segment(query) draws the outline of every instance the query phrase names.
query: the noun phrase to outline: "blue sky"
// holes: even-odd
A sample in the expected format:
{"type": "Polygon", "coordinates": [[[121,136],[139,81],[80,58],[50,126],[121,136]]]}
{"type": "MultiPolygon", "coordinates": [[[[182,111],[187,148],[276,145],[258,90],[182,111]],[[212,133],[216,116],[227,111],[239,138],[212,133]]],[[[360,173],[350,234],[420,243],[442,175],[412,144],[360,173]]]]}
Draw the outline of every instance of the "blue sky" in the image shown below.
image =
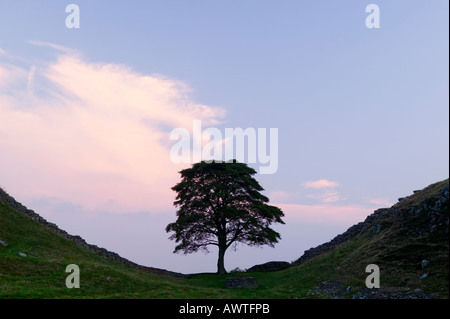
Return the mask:
{"type": "MultiPolygon", "coordinates": [[[[252,249],[242,247],[240,251],[226,253],[227,268],[247,268],[257,263],[277,259],[290,261],[299,257],[304,250],[330,239],[377,208],[394,204],[398,198],[449,176],[448,1],[187,1],[0,1],[0,123],[0,185],[18,199],[61,227],[140,263],[184,272],[215,271],[216,254],[185,256],[172,255],[173,244],[164,232],[164,226],[176,218],[170,195],[154,193],[176,181],[177,167],[148,160],[140,153],[145,142],[143,131],[132,126],[138,115],[122,120],[114,111],[129,112],[122,106],[106,109],[127,94],[136,96],[135,88],[145,81],[144,90],[157,93],[147,98],[156,103],[162,101],[157,111],[146,113],[146,119],[159,116],[151,135],[164,138],[164,131],[156,128],[187,125],[192,118],[207,119],[210,113],[220,130],[228,127],[279,128],[279,166],[276,174],[256,176],[273,203],[284,205],[287,225],[277,227],[283,239],[276,248],[252,249]],[[143,137],[138,147],[109,145],[108,134],[115,126],[143,137]],[[380,29],[367,29],[365,7],[372,2],[380,7],[380,29]],[[80,29],[67,29],[65,8],[71,2],[80,7],[80,29]],[[144,164],[159,168],[148,172],[148,185],[131,166],[136,162],[144,164]],[[72,157],[86,158],[83,163],[75,161],[65,166],[68,140],[75,150],[72,157]],[[75,95],[74,103],[85,101],[81,122],[73,119],[78,110],[68,101],[75,95]],[[209,113],[197,113],[183,109],[184,105],[205,105],[209,113]],[[122,185],[108,197],[100,195],[110,191],[104,183],[122,185]],[[138,204],[127,199],[127,191],[139,195],[138,204]],[[85,92],[97,87],[104,95],[92,96],[85,92]],[[95,78],[97,82],[80,87],[75,83],[95,78]],[[50,169],[48,154],[52,155],[54,170],[50,169]],[[86,140],[99,142],[85,148],[86,140]],[[307,184],[321,180],[334,183],[307,184]],[[95,122],[104,134],[94,130],[95,122]],[[164,95],[168,86],[175,89],[164,95]],[[141,194],[136,189],[152,190],[141,194]],[[7,129],[7,123],[18,124],[7,129]]],[[[123,99],[139,115],[133,100],[123,99]]],[[[163,146],[154,153],[165,154],[163,146]]]]}

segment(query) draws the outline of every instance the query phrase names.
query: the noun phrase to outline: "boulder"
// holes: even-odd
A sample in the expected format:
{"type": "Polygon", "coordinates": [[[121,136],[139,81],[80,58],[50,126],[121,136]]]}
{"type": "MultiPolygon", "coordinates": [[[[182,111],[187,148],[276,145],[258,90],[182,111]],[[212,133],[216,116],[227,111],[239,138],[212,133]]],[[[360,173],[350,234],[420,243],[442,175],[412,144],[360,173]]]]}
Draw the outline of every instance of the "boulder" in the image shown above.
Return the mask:
{"type": "Polygon", "coordinates": [[[426,273],[422,275],[419,279],[422,280],[427,278],[428,277],[428,273],[426,273]]]}

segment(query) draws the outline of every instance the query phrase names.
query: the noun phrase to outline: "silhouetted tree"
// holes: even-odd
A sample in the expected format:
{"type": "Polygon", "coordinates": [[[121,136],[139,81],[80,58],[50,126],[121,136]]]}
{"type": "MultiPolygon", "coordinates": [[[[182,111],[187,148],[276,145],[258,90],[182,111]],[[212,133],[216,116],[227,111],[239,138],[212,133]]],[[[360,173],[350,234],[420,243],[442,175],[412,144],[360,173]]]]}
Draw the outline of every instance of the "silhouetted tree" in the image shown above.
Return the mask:
{"type": "Polygon", "coordinates": [[[285,224],[281,219],[284,215],[280,208],[266,204],[270,200],[259,192],[264,190],[252,176],[257,172],[243,163],[233,162],[214,162],[208,163],[202,162],[194,164],[191,168],[180,171],[182,180],[171,189],[178,193],[174,204],[178,209],[176,222],[169,224],[166,228],[166,232],[174,232],[169,238],[179,243],[175,248],[174,253],[182,251],[186,254],[202,250],[208,252],[207,246],[218,245],[218,254],[217,273],[222,274],[226,273],[224,262],[225,251],[232,245],[236,248],[237,243],[242,243],[252,246],[268,245],[272,247],[281,238],[279,233],[269,227],[274,222],[285,224]]]}

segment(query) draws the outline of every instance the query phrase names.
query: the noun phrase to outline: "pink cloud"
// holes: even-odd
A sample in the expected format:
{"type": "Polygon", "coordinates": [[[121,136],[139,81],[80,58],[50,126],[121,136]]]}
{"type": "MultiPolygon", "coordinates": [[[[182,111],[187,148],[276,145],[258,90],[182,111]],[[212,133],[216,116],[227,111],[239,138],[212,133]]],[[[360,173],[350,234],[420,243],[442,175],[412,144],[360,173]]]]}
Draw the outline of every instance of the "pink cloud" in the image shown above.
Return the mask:
{"type": "Polygon", "coordinates": [[[193,119],[199,119],[206,123],[215,124],[224,114],[224,110],[196,103],[189,98],[189,89],[185,83],[155,75],[139,74],[122,65],[86,62],[78,55],[62,54],[56,62],[38,66],[29,70],[10,64],[0,63],[0,180],[5,187],[19,196],[34,198],[49,196],[81,205],[90,210],[100,209],[118,213],[145,210],[158,211],[172,204],[175,196],[170,189],[179,179],[178,171],[185,166],[170,162],[169,129],[176,127],[191,128],[193,119]],[[13,82],[15,90],[9,89],[13,82]],[[41,92],[37,96],[32,92],[41,92]]]}
{"type": "Polygon", "coordinates": [[[319,179],[321,180],[313,181],[308,181],[303,183],[302,185],[307,188],[313,188],[317,189],[326,188],[334,188],[340,186],[340,184],[336,182],[325,180],[327,179],[319,179]]]}

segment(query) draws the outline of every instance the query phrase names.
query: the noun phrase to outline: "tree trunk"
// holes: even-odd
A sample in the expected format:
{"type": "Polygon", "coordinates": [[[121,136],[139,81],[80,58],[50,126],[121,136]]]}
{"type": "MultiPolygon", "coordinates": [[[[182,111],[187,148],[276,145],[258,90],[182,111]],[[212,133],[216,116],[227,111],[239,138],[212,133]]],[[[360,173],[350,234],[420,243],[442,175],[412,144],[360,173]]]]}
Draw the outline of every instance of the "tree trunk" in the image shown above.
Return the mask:
{"type": "Polygon", "coordinates": [[[227,273],[224,266],[224,257],[226,249],[226,246],[224,245],[219,245],[219,250],[217,268],[218,268],[217,271],[218,274],[225,274],[227,273]]]}

